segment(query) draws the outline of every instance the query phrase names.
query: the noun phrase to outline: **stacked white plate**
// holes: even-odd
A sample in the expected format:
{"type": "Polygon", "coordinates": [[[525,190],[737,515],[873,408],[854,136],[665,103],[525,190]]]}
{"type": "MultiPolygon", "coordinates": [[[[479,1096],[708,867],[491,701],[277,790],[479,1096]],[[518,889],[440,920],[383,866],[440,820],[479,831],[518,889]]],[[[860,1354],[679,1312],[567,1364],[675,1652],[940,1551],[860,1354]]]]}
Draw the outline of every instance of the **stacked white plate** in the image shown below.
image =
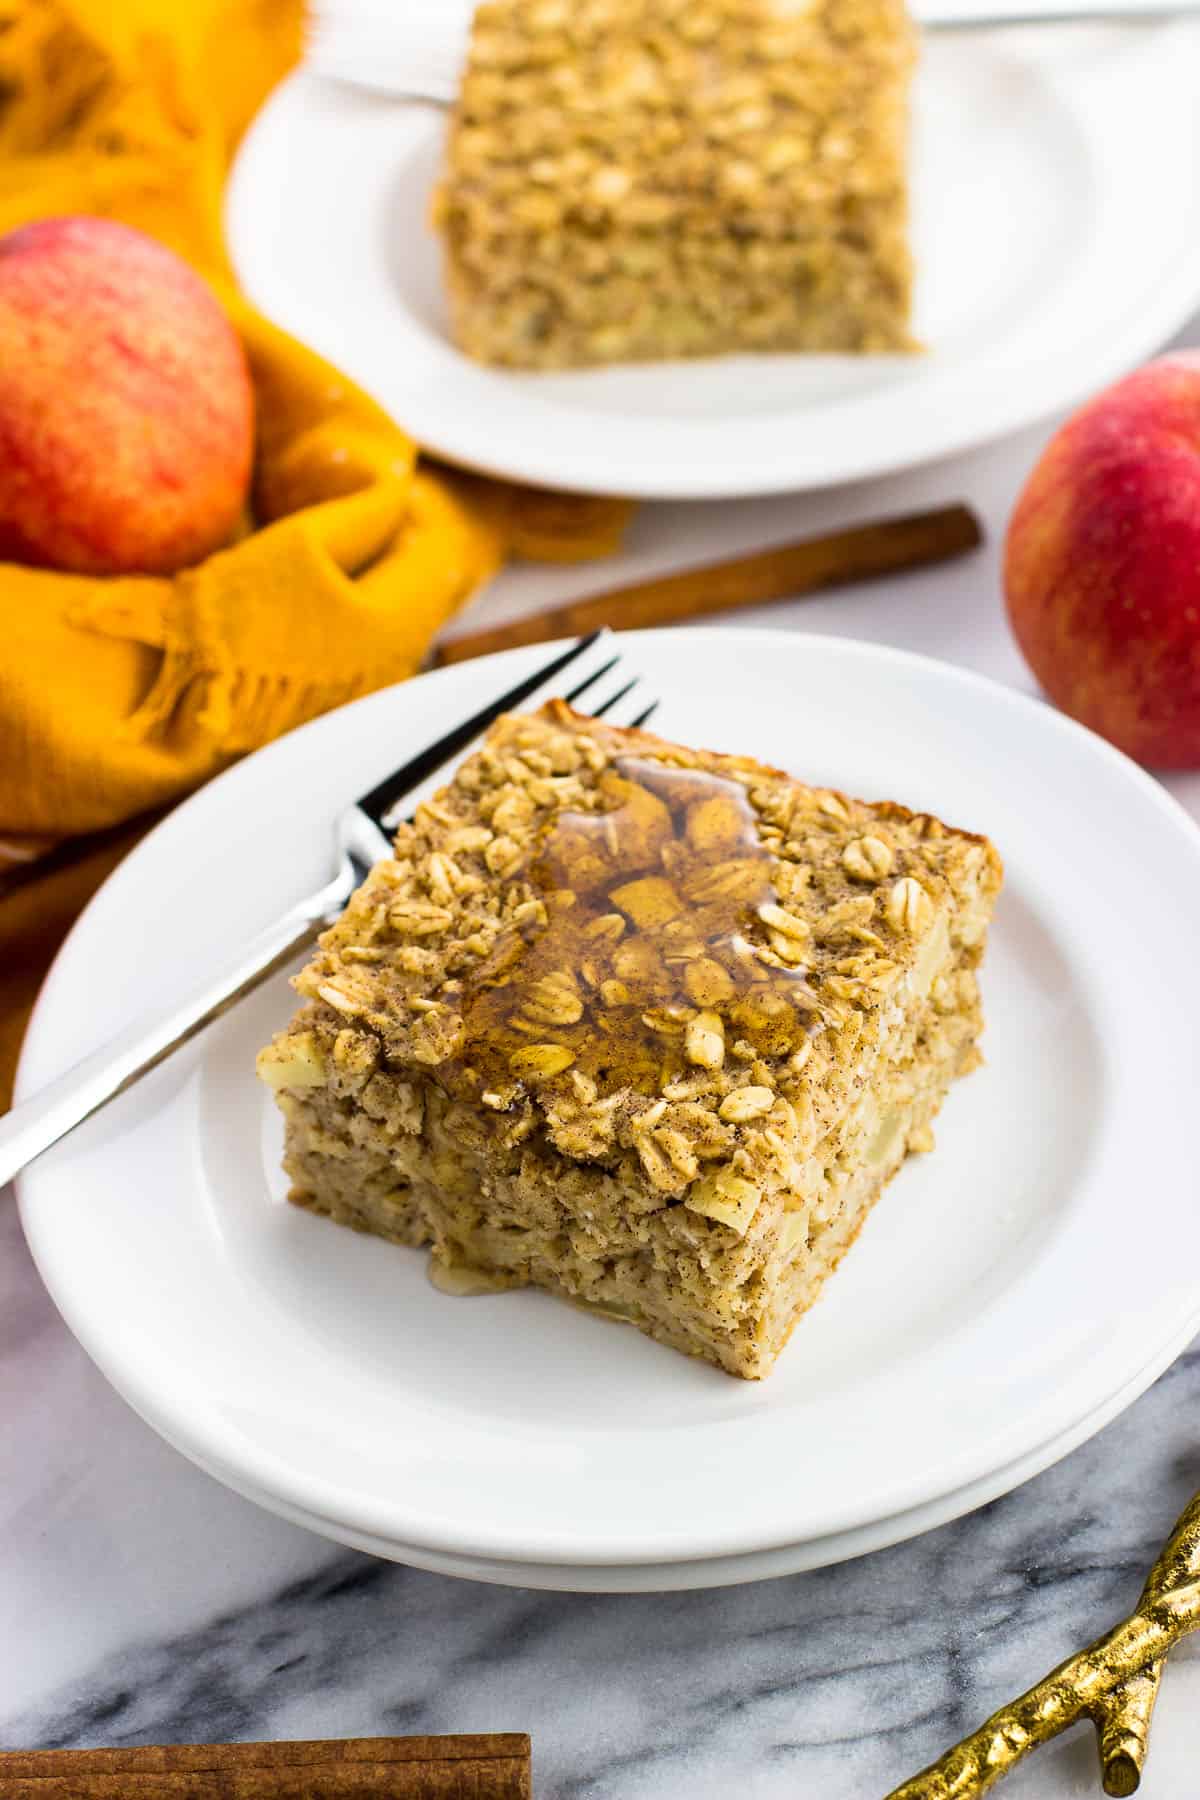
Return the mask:
{"type": "MultiPolygon", "coordinates": [[[[253,1077],[253,1053],[290,1012],[286,983],[270,986],[28,1171],[18,1192],[38,1267],[73,1330],[127,1400],[179,1449],[246,1496],[334,1538],[417,1564],[510,1583],[600,1589],[709,1585],[809,1567],[907,1536],[1007,1489],[1096,1430],[1150,1383],[1200,1324],[1200,1213],[1195,1194],[1194,1105],[1200,1086],[1200,965],[1191,954],[1200,881],[1200,833],[1156,782],[1049,708],[957,670],[877,646],[761,631],[633,633],[627,649],[665,700],[656,729],[684,741],[743,751],[869,798],[892,796],[993,836],[1009,869],[985,973],[988,1065],[949,1097],[934,1153],[905,1167],[767,1382],[746,1385],[534,1292],[452,1300],[427,1284],[423,1256],[342,1231],[284,1203],[276,1113],[253,1077]]],[[[541,649],[463,665],[374,696],[309,725],[234,768],[177,811],[117,870],[71,935],[40,999],[21,1068],[28,1094],[145,1007],[181,993],[324,873],[336,807],[546,654],[541,649]]]]}
{"type": "MultiPolygon", "coordinates": [[[[452,460],[515,478],[589,491],[681,498],[804,490],[907,467],[984,442],[1077,401],[1163,343],[1193,310],[1200,291],[1200,108],[1196,103],[1200,17],[1167,24],[1043,26],[927,38],[914,94],[913,231],[917,266],[916,329],[928,349],[918,357],[769,356],[528,375],[475,366],[450,343],[429,200],[441,161],[441,111],[299,72],[277,89],[244,141],[228,194],[227,235],[242,284],[263,309],[354,377],[424,445],[452,460]]],[[[392,56],[349,33],[350,61],[366,83],[406,69],[404,8],[370,9],[396,44],[392,56]]]]}

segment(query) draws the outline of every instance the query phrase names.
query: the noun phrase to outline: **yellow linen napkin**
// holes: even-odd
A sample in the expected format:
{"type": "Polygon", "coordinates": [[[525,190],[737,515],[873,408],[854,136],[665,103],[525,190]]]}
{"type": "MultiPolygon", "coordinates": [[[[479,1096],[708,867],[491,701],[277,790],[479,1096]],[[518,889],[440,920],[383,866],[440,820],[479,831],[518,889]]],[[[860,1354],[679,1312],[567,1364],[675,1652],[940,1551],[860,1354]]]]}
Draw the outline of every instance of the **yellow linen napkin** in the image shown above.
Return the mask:
{"type": "MultiPolygon", "coordinates": [[[[415,671],[439,627],[511,553],[568,561],[614,549],[630,511],[626,503],[538,493],[433,466],[374,404],[329,366],[255,314],[236,294],[220,233],[221,188],[231,149],[259,103],[299,51],[301,0],[0,0],[0,234],[36,218],[76,212],[111,216],[143,229],[185,256],[211,282],[244,338],[256,391],[258,442],[252,516],[238,542],[175,578],[91,579],[0,563],[0,872],[7,839],[20,855],[22,834],[53,839],[113,825],[177,797],[240,755],[323,710],[415,671]]],[[[0,902],[0,1108],[6,1105],[13,1058],[37,983],[70,918],[113,860],[110,848],[69,874],[0,902]]]]}

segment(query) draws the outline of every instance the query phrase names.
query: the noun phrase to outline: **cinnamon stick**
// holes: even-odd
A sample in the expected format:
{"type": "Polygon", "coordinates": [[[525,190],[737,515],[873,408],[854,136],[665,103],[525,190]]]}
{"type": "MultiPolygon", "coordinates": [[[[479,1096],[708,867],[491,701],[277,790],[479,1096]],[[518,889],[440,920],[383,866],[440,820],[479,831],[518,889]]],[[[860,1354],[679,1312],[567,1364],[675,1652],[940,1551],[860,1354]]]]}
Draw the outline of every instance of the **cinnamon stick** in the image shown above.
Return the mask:
{"type": "Polygon", "coordinates": [[[451,639],[435,650],[434,663],[447,664],[518,646],[586,633],[605,623],[619,630],[658,626],[812,593],[918,567],[934,565],[976,548],[983,540],[979,521],[966,505],[957,505],[854,527],[594,595],[489,629],[451,639]]]}
{"type": "Polygon", "coordinates": [[[531,1800],[530,1739],[524,1734],[485,1735],[110,1749],[0,1753],[0,1800],[219,1800],[407,1800],[531,1800]]]}

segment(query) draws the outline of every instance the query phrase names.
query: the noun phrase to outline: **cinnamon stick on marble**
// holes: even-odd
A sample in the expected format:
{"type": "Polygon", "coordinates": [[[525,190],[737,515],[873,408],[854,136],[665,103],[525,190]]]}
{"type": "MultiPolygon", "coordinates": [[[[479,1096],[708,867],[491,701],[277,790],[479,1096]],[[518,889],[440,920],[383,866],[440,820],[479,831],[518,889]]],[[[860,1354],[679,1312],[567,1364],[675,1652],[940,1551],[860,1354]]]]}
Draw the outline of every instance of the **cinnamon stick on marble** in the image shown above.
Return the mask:
{"type": "Polygon", "coordinates": [[[815,592],[945,561],[977,547],[983,540],[979,521],[966,505],[958,505],[853,527],[594,595],[489,629],[451,639],[437,648],[433,661],[443,665],[518,646],[582,634],[606,624],[618,629],[659,626],[815,592]]]}
{"type": "Polygon", "coordinates": [[[531,1800],[530,1739],[521,1733],[489,1735],[157,1747],[111,1750],[21,1752],[0,1754],[0,1800],[380,1800],[531,1800]]]}

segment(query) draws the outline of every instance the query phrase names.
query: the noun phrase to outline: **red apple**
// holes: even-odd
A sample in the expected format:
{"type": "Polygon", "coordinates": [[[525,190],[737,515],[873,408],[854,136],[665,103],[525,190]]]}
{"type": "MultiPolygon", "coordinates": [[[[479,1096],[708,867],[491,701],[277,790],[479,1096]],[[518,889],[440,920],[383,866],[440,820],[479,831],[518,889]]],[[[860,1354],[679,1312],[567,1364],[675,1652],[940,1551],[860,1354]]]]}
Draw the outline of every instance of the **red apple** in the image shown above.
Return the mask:
{"type": "Polygon", "coordinates": [[[1021,650],[1045,691],[1060,707],[1148,766],[1200,767],[1200,351],[1166,355],[1113,385],[1072,417],[1051,440],[1023,490],[1008,529],[1004,577],[1010,619],[1021,650]]]}
{"type": "Polygon", "coordinates": [[[241,342],[208,287],[171,251],[131,228],[101,218],[69,217],[37,222],[0,238],[0,557],[89,573],[171,572],[199,560],[229,540],[246,499],[253,449],[253,395],[241,342]]]}

